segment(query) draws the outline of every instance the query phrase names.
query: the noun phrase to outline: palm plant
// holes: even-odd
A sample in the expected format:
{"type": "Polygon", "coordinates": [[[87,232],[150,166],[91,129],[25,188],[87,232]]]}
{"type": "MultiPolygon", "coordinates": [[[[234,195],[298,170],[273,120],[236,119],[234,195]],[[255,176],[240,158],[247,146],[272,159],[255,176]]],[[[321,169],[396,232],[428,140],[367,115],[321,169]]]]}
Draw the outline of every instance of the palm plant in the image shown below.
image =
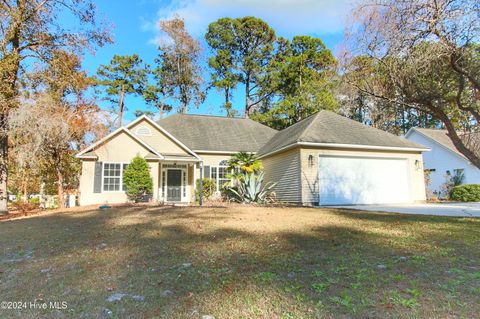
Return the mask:
{"type": "Polygon", "coordinates": [[[231,196],[235,201],[245,203],[266,203],[273,202],[274,198],[272,190],[276,183],[269,182],[263,185],[264,177],[263,171],[257,174],[253,172],[251,173],[243,173],[242,178],[238,180],[238,182],[235,187],[230,187],[228,190],[231,196]]]}
{"type": "Polygon", "coordinates": [[[255,154],[246,152],[238,152],[233,155],[230,159],[227,164],[228,166],[228,170],[232,175],[235,179],[244,173],[257,173],[262,170],[263,167],[261,161],[257,158],[255,154]]]}

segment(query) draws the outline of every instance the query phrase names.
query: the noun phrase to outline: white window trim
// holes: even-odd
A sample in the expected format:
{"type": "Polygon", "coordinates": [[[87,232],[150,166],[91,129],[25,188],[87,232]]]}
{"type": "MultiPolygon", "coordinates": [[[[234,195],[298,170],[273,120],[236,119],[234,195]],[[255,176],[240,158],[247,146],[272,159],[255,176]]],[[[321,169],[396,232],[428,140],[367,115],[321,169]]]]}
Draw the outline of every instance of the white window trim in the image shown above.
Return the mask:
{"type": "MultiPolygon", "coordinates": [[[[124,193],[127,191],[123,190],[123,165],[127,165],[131,163],[128,162],[103,162],[102,165],[102,172],[101,187],[102,193],[124,193]],[[105,168],[105,164],[119,164],[121,165],[120,176],[120,182],[121,190],[116,191],[112,191],[104,190],[104,181],[105,177],[104,174],[105,168]]],[[[112,177],[107,177],[110,178],[112,177]]]]}
{"type": "MultiPolygon", "coordinates": [[[[228,165],[220,165],[220,163],[224,161],[228,161],[228,159],[225,159],[218,162],[217,166],[211,166],[210,176],[212,173],[213,168],[215,168],[216,172],[215,182],[216,184],[216,191],[217,193],[220,192],[220,187],[219,180],[220,182],[219,173],[219,168],[228,168],[228,165]]],[[[231,183],[232,181],[232,179],[227,178],[223,178],[224,180],[229,179],[231,183]]]]}

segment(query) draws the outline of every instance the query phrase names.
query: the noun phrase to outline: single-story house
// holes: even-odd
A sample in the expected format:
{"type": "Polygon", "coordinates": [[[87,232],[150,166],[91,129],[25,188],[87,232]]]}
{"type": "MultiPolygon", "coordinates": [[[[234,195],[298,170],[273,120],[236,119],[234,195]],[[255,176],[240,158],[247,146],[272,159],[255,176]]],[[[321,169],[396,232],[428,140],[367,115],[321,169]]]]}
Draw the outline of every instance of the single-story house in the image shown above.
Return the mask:
{"type": "Polygon", "coordinates": [[[423,145],[432,150],[423,154],[425,170],[428,171],[430,182],[427,186],[432,195],[440,196],[444,196],[445,184],[453,175],[463,175],[463,184],[480,184],[480,169],[475,166],[462,154],[457,150],[449,136],[447,130],[434,129],[412,128],[404,135],[408,140],[423,145]]]}
{"type": "Polygon", "coordinates": [[[178,203],[190,203],[194,201],[196,182],[200,177],[216,179],[218,187],[229,181],[226,170],[228,158],[238,151],[255,152],[263,162],[266,180],[276,183],[274,190],[279,201],[308,205],[391,203],[404,203],[425,200],[425,193],[422,154],[427,148],[402,138],[364,125],[328,111],[321,111],[282,131],[277,131],[247,118],[230,118],[214,116],[176,114],[156,122],[146,116],[140,117],[126,126],[122,127],[85,149],[76,156],[82,160],[82,173],[80,181],[80,205],[127,202],[127,198],[122,185],[123,170],[135,155],[145,157],[149,165],[154,187],[152,200],[159,202],[178,203]]]}

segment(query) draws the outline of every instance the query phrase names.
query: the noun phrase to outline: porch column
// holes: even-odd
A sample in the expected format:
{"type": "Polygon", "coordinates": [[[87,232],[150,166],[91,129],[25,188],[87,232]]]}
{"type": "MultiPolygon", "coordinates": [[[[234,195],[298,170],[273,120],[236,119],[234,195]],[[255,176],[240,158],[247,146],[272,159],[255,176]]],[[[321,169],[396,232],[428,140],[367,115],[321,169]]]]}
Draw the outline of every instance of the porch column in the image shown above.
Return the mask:
{"type": "Polygon", "coordinates": [[[197,165],[195,162],[193,165],[193,191],[195,195],[196,187],[196,178],[197,180],[196,175],[197,174],[196,171],[197,165]]]}

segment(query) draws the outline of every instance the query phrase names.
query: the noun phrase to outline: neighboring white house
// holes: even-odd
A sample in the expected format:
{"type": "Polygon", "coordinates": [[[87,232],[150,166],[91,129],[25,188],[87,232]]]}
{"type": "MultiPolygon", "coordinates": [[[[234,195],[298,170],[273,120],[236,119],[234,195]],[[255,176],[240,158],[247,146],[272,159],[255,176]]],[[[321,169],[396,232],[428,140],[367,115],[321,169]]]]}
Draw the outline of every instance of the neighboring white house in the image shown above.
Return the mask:
{"type": "Polygon", "coordinates": [[[423,154],[423,158],[425,171],[430,171],[430,183],[428,187],[431,193],[435,195],[443,196],[442,191],[445,184],[450,177],[456,174],[463,173],[463,184],[480,184],[480,170],[469,162],[469,160],[456,149],[446,130],[413,128],[406,133],[405,137],[413,142],[424,145],[432,150],[423,154]]]}

